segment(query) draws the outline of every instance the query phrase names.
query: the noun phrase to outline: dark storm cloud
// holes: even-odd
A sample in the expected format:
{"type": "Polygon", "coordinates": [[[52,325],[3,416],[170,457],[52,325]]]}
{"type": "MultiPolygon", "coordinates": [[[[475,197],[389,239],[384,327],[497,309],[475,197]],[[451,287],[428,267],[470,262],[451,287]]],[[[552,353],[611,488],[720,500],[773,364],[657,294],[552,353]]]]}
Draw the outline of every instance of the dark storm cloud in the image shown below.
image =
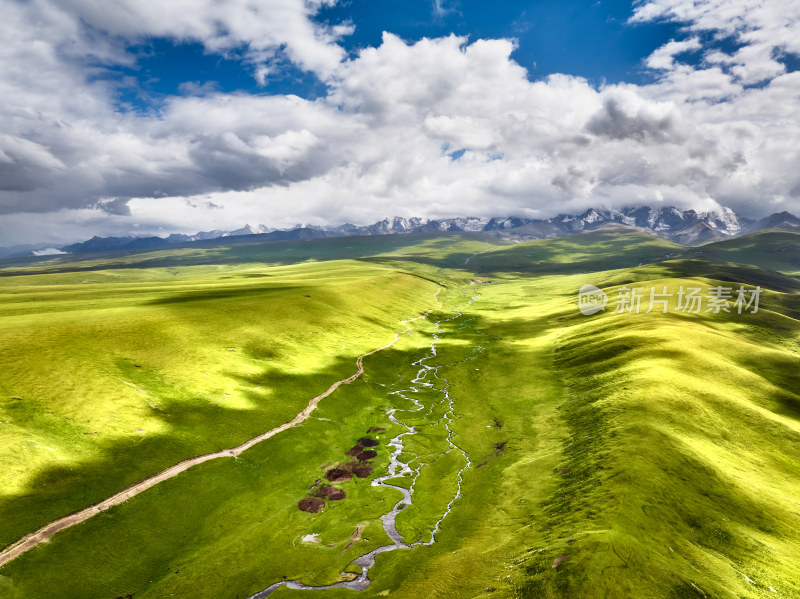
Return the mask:
{"type": "Polygon", "coordinates": [[[656,111],[645,108],[637,110],[626,106],[617,98],[611,97],[606,99],[601,110],[588,121],[586,128],[587,132],[610,139],[621,140],[629,139],[644,143],[664,143],[674,141],[682,141],[676,130],[675,118],[674,114],[660,114],[656,111]]]}
{"type": "MultiPolygon", "coordinates": [[[[24,162],[11,156],[8,162],[0,162],[0,192],[27,192],[36,190],[41,183],[42,170],[39,165],[24,162]]],[[[0,206],[2,206],[2,201],[0,201],[0,206]]]]}

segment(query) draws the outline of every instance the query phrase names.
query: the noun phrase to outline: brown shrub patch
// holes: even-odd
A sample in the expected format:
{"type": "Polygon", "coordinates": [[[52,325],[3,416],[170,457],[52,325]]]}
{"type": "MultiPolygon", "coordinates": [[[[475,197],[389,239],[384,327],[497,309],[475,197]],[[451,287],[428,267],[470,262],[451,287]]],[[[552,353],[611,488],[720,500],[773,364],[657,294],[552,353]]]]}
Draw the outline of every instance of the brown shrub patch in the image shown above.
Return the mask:
{"type": "Polygon", "coordinates": [[[373,467],[370,463],[366,463],[361,465],[352,471],[358,478],[366,478],[370,476],[373,471],[373,467]]]}
{"type": "Polygon", "coordinates": [[[298,508],[303,511],[311,513],[317,513],[321,511],[324,507],[325,503],[323,499],[317,498],[306,498],[298,501],[298,508]]]}
{"type": "Polygon", "coordinates": [[[351,472],[344,468],[338,467],[327,471],[325,474],[326,479],[331,482],[342,482],[351,480],[352,476],[351,472]]]}
{"type": "Polygon", "coordinates": [[[320,493],[324,496],[333,501],[345,499],[346,495],[345,491],[341,489],[328,485],[320,489],[320,493]]]}
{"type": "Polygon", "coordinates": [[[351,457],[352,457],[356,456],[364,450],[363,446],[357,444],[350,449],[344,454],[351,457]]]}

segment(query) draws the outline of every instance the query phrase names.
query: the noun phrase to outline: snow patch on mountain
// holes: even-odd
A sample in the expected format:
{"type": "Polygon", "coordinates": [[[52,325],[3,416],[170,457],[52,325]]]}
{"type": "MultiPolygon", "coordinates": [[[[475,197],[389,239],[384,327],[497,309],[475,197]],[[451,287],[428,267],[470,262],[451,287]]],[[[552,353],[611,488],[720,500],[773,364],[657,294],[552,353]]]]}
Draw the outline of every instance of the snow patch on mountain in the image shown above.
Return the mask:
{"type": "Polygon", "coordinates": [[[68,252],[61,250],[57,248],[49,247],[51,248],[47,248],[36,250],[31,251],[32,256],[42,256],[59,255],[63,255],[68,253],[68,252]]]}

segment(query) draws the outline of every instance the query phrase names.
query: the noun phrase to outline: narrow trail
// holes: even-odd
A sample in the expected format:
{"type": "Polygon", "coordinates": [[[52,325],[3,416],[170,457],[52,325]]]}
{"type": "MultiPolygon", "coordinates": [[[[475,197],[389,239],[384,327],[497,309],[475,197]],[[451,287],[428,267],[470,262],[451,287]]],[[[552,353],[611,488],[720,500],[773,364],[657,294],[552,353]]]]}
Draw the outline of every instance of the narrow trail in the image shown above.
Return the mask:
{"type": "Polygon", "coordinates": [[[474,258],[479,255],[487,252],[491,250],[487,249],[480,252],[476,252],[474,253],[470,256],[466,258],[463,264],[466,265],[474,258]]]}
{"type": "MultiPolygon", "coordinates": [[[[218,458],[236,457],[253,446],[275,435],[298,425],[307,419],[316,408],[321,400],[329,396],[341,386],[353,382],[364,373],[363,359],[392,346],[406,333],[412,328],[407,326],[403,331],[394,333],[394,339],[388,343],[359,356],[356,361],[357,371],[349,377],[335,382],[323,393],[312,398],[304,409],[290,421],[257,436],[235,447],[187,459],[148,477],[95,504],[49,523],[9,545],[0,552],[0,568],[27,551],[48,540],[59,531],[64,530],[87,520],[93,516],[130,499],[163,481],[167,480],[197,465],[218,458]]],[[[417,317],[401,321],[402,326],[426,318],[434,309],[430,309],[417,317]]],[[[441,286],[434,294],[434,300],[438,302],[441,286]]]]}
{"type": "Polygon", "coordinates": [[[442,324],[459,318],[462,314],[458,309],[475,301],[478,296],[473,296],[467,303],[457,307],[453,317],[435,322],[434,340],[430,345],[428,355],[411,364],[420,367],[409,389],[394,391],[389,395],[397,395],[414,404],[410,409],[392,408],[387,411],[389,419],[406,430],[393,438],[387,445],[393,448],[387,473],[373,480],[370,485],[399,490],[402,495],[389,512],[380,517],[384,529],[393,543],[381,546],[353,560],[348,566],[355,565],[361,569],[361,573],[351,580],[345,580],[328,585],[318,586],[305,585],[298,580],[277,582],[247,599],[264,599],[282,586],[295,590],[323,590],[337,588],[345,588],[356,591],[366,590],[372,584],[367,574],[375,564],[377,555],[398,549],[410,549],[417,546],[429,546],[435,543],[440,526],[451,512],[455,503],[461,496],[464,471],[472,465],[468,453],[453,441],[454,433],[450,426],[454,419],[454,401],[449,392],[450,382],[437,371],[445,365],[429,365],[425,363],[437,357],[436,344],[441,341],[439,333],[442,324]],[[442,392],[442,399],[430,405],[424,418],[431,417],[435,405],[446,404],[448,408],[440,420],[419,425],[424,426],[444,424],[448,449],[436,459],[454,450],[463,456],[464,464],[458,471],[456,477],[456,491],[443,512],[432,528],[429,540],[406,543],[397,529],[396,520],[398,513],[411,505],[416,483],[423,467],[430,462],[419,462],[414,468],[410,465],[419,457],[414,455],[405,462],[399,459],[404,450],[403,437],[419,434],[416,427],[397,419],[397,412],[405,412],[411,415],[422,412],[426,406],[411,394],[418,393],[422,388],[442,392]],[[408,489],[385,482],[400,477],[411,477],[412,481],[408,489]],[[444,388],[436,390],[436,380],[444,382],[444,388]]]}

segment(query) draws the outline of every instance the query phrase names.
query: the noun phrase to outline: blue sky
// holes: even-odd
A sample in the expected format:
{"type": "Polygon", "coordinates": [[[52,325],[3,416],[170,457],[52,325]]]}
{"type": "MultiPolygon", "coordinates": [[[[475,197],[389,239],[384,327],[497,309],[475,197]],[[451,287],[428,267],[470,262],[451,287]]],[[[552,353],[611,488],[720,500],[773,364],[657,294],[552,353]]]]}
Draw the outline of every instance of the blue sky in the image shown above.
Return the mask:
{"type": "Polygon", "coordinates": [[[512,56],[518,63],[528,69],[532,78],[539,78],[552,73],[566,73],[582,76],[595,81],[637,81],[649,76],[642,71],[641,60],[675,35],[676,25],[672,23],[625,24],[633,12],[630,1],[612,0],[509,1],[491,2],[478,0],[442,3],[440,13],[430,1],[415,1],[387,0],[380,2],[353,0],[321,13],[320,17],[335,20],[351,19],[356,26],[355,33],[344,42],[350,52],[362,47],[379,45],[382,31],[390,31],[407,40],[417,40],[423,37],[437,37],[453,33],[473,39],[486,38],[515,38],[519,46],[512,56]]]}
{"type": "Polygon", "coordinates": [[[96,235],[160,234],[257,225],[369,223],[386,217],[521,216],[540,218],[597,207],[648,206],[718,211],[726,205],[751,218],[782,210],[800,211],[800,0],[663,0],[537,1],[415,0],[0,0],[0,195],[0,247],[29,242],[67,243],[96,235]]]}
{"type": "MultiPolygon", "coordinates": [[[[503,1],[467,0],[437,4],[427,0],[349,0],[324,9],[315,17],[315,21],[332,23],[351,22],[355,28],[353,34],[343,37],[341,44],[352,57],[362,48],[380,46],[382,32],[389,31],[410,42],[454,34],[472,39],[508,38],[518,41],[512,58],[529,71],[529,79],[536,80],[553,73],[564,73],[584,77],[594,84],[625,82],[641,83],[653,80],[653,73],[643,67],[642,59],[679,34],[679,25],[669,21],[631,24],[627,22],[633,13],[630,1],[618,0],[503,1]]],[[[253,66],[236,58],[208,53],[200,42],[181,42],[168,39],[152,39],[129,47],[130,51],[139,57],[135,65],[116,70],[122,76],[136,77],[137,85],[120,87],[120,98],[136,109],[145,109],[161,95],[183,94],[181,86],[187,81],[214,82],[220,91],[229,92],[240,90],[252,93],[281,94],[290,93],[311,99],[326,94],[326,87],[318,78],[286,60],[262,87],[253,77],[253,66]]]]}

